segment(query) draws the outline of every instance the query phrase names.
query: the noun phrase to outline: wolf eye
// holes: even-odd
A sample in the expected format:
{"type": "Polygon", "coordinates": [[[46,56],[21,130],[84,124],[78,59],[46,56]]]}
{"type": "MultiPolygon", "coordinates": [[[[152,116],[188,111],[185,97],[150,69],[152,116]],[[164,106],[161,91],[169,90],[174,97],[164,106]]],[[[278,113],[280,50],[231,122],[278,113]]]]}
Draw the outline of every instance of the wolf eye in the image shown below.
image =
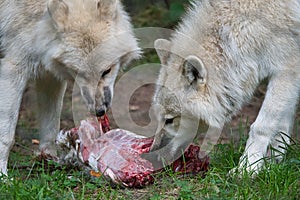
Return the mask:
{"type": "Polygon", "coordinates": [[[174,118],[169,118],[171,119],[166,119],[165,122],[166,125],[171,124],[174,122],[174,118]]]}
{"type": "Polygon", "coordinates": [[[109,69],[105,71],[102,73],[102,77],[103,77],[110,73],[111,72],[111,68],[109,68],[109,69]]]}

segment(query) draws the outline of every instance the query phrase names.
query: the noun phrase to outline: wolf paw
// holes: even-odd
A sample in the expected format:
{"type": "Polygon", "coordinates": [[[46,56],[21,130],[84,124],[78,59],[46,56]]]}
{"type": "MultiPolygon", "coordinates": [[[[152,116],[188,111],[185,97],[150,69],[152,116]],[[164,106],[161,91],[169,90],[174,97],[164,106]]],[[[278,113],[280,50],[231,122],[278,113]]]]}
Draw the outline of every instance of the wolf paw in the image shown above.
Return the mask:
{"type": "Polygon", "coordinates": [[[232,177],[236,177],[241,178],[245,176],[249,176],[253,178],[255,178],[261,169],[260,165],[257,163],[250,164],[247,162],[240,162],[238,166],[236,167],[235,167],[228,172],[228,176],[232,177]]]}
{"type": "Polygon", "coordinates": [[[10,185],[13,183],[14,179],[13,178],[9,178],[7,175],[3,174],[1,174],[0,177],[0,183],[2,183],[10,185]]]}

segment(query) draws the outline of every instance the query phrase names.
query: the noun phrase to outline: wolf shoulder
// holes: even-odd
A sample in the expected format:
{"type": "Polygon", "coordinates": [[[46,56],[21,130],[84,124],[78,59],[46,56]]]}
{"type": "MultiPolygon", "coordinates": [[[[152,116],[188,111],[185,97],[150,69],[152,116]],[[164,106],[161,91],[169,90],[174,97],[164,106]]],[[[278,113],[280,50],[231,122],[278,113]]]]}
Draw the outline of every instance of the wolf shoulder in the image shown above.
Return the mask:
{"type": "Polygon", "coordinates": [[[276,71],[288,68],[298,68],[300,67],[292,64],[299,58],[300,46],[300,0],[294,0],[283,1],[277,0],[236,0],[220,1],[212,0],[211,6],[214,7],[215,12],[211,18],[214,19],[217,31],[222,42],[219,46],[222,46],[225,53],[235,58],[237,62],[245,62],[246,64],[251,62],[251,60],[256,60],[259,67],[268,71],[276,71]]]}

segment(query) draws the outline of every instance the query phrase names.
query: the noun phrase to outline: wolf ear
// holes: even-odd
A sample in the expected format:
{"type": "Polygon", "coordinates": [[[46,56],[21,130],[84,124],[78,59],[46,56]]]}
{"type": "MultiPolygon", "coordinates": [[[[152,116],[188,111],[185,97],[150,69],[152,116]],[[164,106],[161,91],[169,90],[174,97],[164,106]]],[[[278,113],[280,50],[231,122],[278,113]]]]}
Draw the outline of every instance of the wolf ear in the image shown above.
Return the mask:
{"type": "Polygon", "coordinates": [[[167,63],[167,61],[170,56],[171,46],[171,42],[169,40],[163,39],[157,39],[154,44],[154,46],[160,59],[162,64],[166,65],[167,63]]]}
{"type": "Polygon", "coordinates": [[[195,83],[201,84],[205,84],[207,79],[207,71],[203,63],[198,57],[191,55],[186,58],[183,65],[183,74],[187,79],[190,84],[195,83]]]}
{"type": "Polygon", "coordinates": [[[62,0],[50,0],[48,4],[48,12],[53,21],[56,28],[60,30],[64,28],[67,22],[69,12],[69,8],[67,4],[62,0]]]}
{"type": "Polygon", "coordinates": [[[98,0],[97,3],[97,9],[100,16],[101,20],[114,19],[117,15],[117,0],[98,0]]]}

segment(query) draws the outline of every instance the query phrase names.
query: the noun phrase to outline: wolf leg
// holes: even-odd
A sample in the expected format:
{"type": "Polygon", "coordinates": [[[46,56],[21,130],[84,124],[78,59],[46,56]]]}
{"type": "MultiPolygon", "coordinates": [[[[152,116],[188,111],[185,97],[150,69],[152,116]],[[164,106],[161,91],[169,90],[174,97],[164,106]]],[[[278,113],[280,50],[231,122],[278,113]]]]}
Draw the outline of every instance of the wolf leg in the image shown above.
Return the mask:
{"type": "Polygon", "coordinates": [[[27,81],[25,77],[25,73],[17,71],[17,67],[12,62],[2,59],[0,62],[0,139],[0,147],[1,151],[0,158],[0,173],[7,175],[7,166],[10,149],[12,148],[14,141],[15,131],[19,113],[19,110],[24,90],[26,86],[27,81]]]}
{"type": "MultiPolygon", "coordinates": [[[[240,159],[239,169],[246,167],[247,172],[253,172],[257,173],[263,164],[263,160],[266,156],[268,146],[272,141],[276,141],[276,136],[281,133],[286,133],[288,138],[292,130],[295,111],[299,99],[300,83],[299,75],[290,71],[284,71],[271,79],[268,88],[266,96],[256,121],[252,124],[244,153],[240,159]]],[[[275,148],[279,147],[278,143],[276,142],[275,148]]]]}
{"type": "Polygon", "coordinates": [[[55,145],[55,140],[57,135],[59,131],[61,110],[63,102],[63,99],[67,84],[66,82],[62,82],[56,79],[53,75],[47,74],[44,78],[36,80],[36,87],[38,110],[38,118],[40,129],[40,144],[39,148],[42,153],[48,155],[56,157],[57,155],[57,149],[55,145]]]}
{"type": "Polygon", "coordinates": [[[287,149],[289,144],[290,144],[290,132],[292,131],[293,123],[292,124],[290,127],[291,127],[291,131],[286,133],[284,132],[277,133],[274,137],[271,143],[271,148],[272,146],[273,150],[271,150],[271,155],[275,157],[274,158],[277,163],[281,161],[282,160],[285,153],[287,149]]]}

